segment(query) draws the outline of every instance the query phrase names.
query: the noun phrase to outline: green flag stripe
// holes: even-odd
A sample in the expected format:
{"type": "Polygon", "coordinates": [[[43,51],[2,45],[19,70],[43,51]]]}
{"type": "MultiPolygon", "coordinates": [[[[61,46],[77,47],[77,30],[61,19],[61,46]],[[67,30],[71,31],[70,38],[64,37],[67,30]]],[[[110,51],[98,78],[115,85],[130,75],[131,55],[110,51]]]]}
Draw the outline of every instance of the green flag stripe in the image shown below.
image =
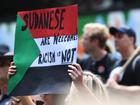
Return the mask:
{"type": "Polygon", "coordinates": [[[19,15],[17,15],[17,21],[16,28],[15,41],[14,58],[14,62],[16,66],[16,75],[13,76],[9,79],[8,84],[8,94],[10,94],[18,84],[23,78],[26,72],[35,59],[38,57],[39,53],[40,52],[38,47],[31,35],[31,34],[27,28],[25,31],[20,30],[22,29],[20,28],[25,25],[23,21],[19,15]]]}

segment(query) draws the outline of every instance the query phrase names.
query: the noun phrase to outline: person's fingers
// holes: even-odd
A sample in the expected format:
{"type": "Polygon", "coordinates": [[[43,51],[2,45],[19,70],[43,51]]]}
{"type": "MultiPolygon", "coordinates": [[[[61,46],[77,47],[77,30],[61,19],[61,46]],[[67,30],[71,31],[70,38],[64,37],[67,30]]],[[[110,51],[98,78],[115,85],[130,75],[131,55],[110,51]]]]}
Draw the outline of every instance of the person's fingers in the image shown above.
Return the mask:
{"type": "Polygon", "coordinates": [[[70,70],[69,68],[68,72],[71,73],[76,79],[78,76],[78,75],[74,70],[70,70]]]}
{"type": "Polygon", "coordinates": [[[8,73],[9,72],[16,72],[16,70],[14,69],[9,69],[8,73]]]}
{"type": "Polygon", "coordinates": [[[14,69],[9,69],[8,72],[9,75],[11,75],[15,74],[16,70],[14,69]]]}
{"type": "Polygon", "coordinates": [[[13,101],[12,100],[11,105],[17,105],[17,102],[13,101]]]}
{"type": "Polygon", "coordinates": [[[79,69],[82,69],[80,65],[81,64],[75,63],[71,64],[75,66],[79,69]]]}
{"type": "Polygon", "coordinates": [[[76,63],[75,63],[71,65],[75,66],[82,74],[83,71],[80,65],[76,63]]]}
{"type": "Polygon", "coordinates": [[[8,72],[9,71],[16,71],[16,68],[9,68],[8,72]]]}
{"type": "Polygon", "coordinates": [[[74,66],[73,65],[69,65],[68,67],[73,70],[75,71],[73,72],[75,72],[79,75],[81,75],[80,71],[74,66]]]}
{"type": "Polygon", "coordinates": [[[10,66],[9,69],[16,69],[16,66],[10,66]]]}
{"type": "Polygon", "coordinates": [[[72,75],[74,74],[68,73],[69,75],[72,79],[73,80],[77,79],[72,75]]]}
{"type": "Polygon", "coordinates": [[[16,70],[14,69],[9,69],[8,72],[16,72],[16,70]]]}
{"type": "Polygon", "coordinates": [[[10,76],[16,74],[12,72],[7,73],[10,75],[10,76]]]}
{"type": "Polygon", "coordinates": [[[13,66],[14,64],[14,62],[11,62],[10,66],[13,66]]]}

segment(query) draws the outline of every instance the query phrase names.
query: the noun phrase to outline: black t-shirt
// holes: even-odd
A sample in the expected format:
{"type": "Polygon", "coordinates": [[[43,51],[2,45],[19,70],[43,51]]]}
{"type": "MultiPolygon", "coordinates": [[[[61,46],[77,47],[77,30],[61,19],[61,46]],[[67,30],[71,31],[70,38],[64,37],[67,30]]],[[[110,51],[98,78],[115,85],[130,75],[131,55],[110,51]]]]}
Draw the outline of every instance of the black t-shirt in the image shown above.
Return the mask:
{"type": "Polygon", "coordinates": [[[99,61],[94,61],[90,55],[87,59],[84,59],[80,64],[83,70],[88,70],[95,74],[100,76],[104,83],[106,82],[109,76],[111,71],[115,65],[117,60],[118,59],[114,59],[111,55],[112,54],[107,54],[99,61]]]}
{"type": "MultiPolygon", "coordinates": [[[[136,58],[129,64],[125,70],[125,71],[121,80],[119,83],[120,84],[128,86],[140,85],[140,56],[136,56],[138,57],[134,57],[136,58]]],[[[118,66],[122,66],[126,61],[127,60],[122,60],[119,64],[118,66]]]]}

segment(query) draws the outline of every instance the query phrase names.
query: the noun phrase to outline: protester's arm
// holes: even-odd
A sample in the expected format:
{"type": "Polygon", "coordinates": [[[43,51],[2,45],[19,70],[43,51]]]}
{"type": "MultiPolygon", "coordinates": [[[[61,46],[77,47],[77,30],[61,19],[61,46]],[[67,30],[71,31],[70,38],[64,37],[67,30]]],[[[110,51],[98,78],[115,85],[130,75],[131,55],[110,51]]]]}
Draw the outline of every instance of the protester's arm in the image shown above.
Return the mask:
{"type": "Polygon", "coordinates": [[[118,89],[124,91],[132,93],[139,93],[140,95],[140,86],[126,86],[120,85],[118,89]]]}
{"type": "Polygon", "coordinates": [[[82,97],[83,95],[83,99],[87,101],[90,100],[88,101],[93,101],[93,103],[95,103],[97,105],[102,105],[102,104],[97,98],[94,94],[83,82],[83,72],[80,65],[78,64],[71,64],[73,65],[69,65],[69,71],[68,69],[69,74],[72,79],[74,83],[74,84],[78,90],[79,92],[80,90],[79,95],[80,93],[82,97]]]}
{"type": "Polygon", "coordinates": [[[108,79],[107,88],[112,89],[116,89],[114,90],[127,93],[131,93],[129,94],[134,93],[140,94],[140,86],[126,86],[118,84],[117,81],[113,80],[115,79],[110,79],[109,81],[108,79]]]}
{"type": "Polygon", "coordinates": [[[118,84],[118,81],[120,81],[122,77],[122,73],[121,75],[119,70],[121,70],[121,68],[117,68],[113,71],[112,72],[110,78],[109,78],[106,86],[109,88],[115,89],[116,90],[125,92],[130,93],[136,93],[140,94],[140,69],[139,71],[140,65],[140,60],[138,60],[136,64],[134,70],[135,75],[136,73],[135,77],[136,75],[135,79],[136,77],[136,85],[134,86],[126,86],[118,84]]]}
{"type": "MultiPolygon", "coordinates": [[[[32,100],[30,96],[23,96],[19,97],[20,101],[22,104],[23,105],[35,105],[32,100]]],[[[8,78],[16,73],[16,67],[12,61],[11,64],[8,70],[8,77],[7,75],[8,78]]]]}

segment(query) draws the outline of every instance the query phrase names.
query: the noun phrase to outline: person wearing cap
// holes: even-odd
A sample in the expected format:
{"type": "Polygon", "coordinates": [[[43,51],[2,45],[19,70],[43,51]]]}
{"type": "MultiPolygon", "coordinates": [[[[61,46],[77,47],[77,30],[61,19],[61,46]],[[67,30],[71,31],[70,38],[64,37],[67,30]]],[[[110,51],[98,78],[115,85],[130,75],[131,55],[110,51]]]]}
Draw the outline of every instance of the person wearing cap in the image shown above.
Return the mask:
{"type": "Polygon", "coordinates": [[[4,55],[8,52],[9,52],[9,47],[7,45],[1,44],[0,47],[0,105],[4,105],[9,102],[9,98],[10,99],[7,95],[7,86],[8,82],[7,75],[8,69],[10,62],[10,58],[12,57],[8,55],[4,55]]]}
{"type": "Polygon", "coordinates": [[[112,54],[107,51],[106,48],[106,44],[107,40],[109,37],[109,31],[107,27],[105,25],[97,23],[89,23],[85,25],[83,30],[83,34],[84,42],[83,44],[85,49],[86,49],[86,52],[90,55],[87,58],[83,59],[83,60],[80,64],[83,70],[88,70],[97,75],[101,78],[104,83],[106,83],[106,79],[107,80],[112,69],[116,63],[118,59],[112,57],[112,54]]]}
{"type": "MultiPolygon", "coordinates": [[[[113,70],[107,83],[107,87],[118,90],[123,91],[135,93],[140,93],[140,56],[138,53],[135,58],[129,64],[125,69],[123,73],[121,75],[118,71],[122,69],[117,68],[113,70]]],[[[123,66],[125,63],[133,53],[135,51],[136,45],[135,46],[136,40],[136,34],[133,29],[129,28],[119,28],[111,27],[110,30],[110,34],[114,36],[115,40],[116,49],[120,52],[122,56],[122,60],[120,61],[116,67],[121,66],[123,66]]]]}
{"type": "Polygon", "coordinates": [[[3,44],[1,44],[0,47],[0,54],[1,56],[8,52],[9,52],[9,47],[7,45],[3,44]]]}

